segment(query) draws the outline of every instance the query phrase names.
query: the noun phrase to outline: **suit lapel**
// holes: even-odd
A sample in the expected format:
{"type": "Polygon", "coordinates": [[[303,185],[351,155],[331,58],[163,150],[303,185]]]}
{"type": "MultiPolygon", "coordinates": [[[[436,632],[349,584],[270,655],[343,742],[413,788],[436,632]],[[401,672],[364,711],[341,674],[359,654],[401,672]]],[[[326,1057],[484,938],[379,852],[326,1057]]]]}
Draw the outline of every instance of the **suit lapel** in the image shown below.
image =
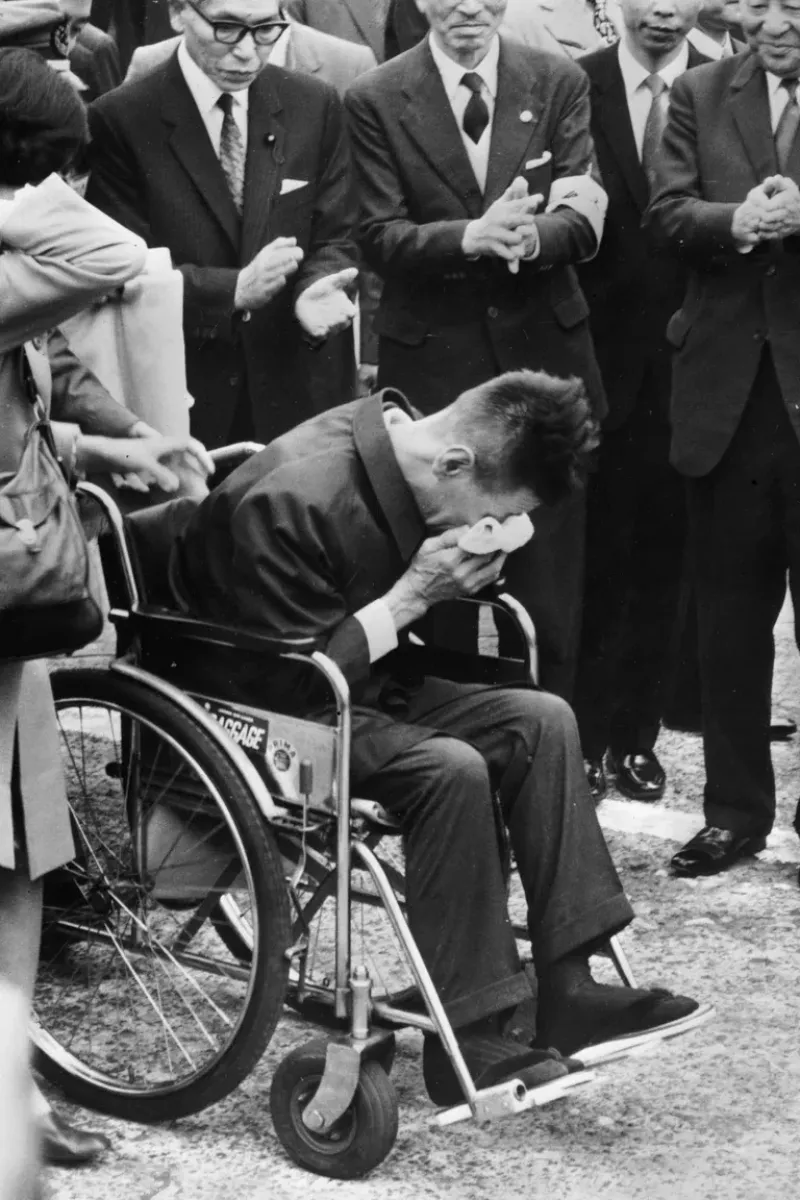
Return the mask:
{"type": "Polygon", "coordinates": [[[606,51],[599,52],[595,59],[595,65],[600,63],[602,54],[603,69],[592,76],[593,91],[592,100],[595,119],[604,136],[638,208],[643,212],[648,202],[648,183],[637,152],[624,83],[616,47],[611,47],[606,51]]]}
{"type": "Polygon", "coordinates": [[[320,71],[322,63],[315,49],[303,35],[304,26],[292,24],[289,35],[286,57],[285,67],[288,71],[306,74],[314,74],[320,71]]]}
{"type": "Polygon", "coordinates": [[[408,53],[408,67],[404,81],[403,88],[407,103],[399,121],[424,155],[432,168],[461,201],[470,217],[480,216],[482,204],[481,193],[438,70],[428,47],[427,40],[408,53]]]}
{"type": "Polygon", "coordinates": [[[483,200],[484,209],[501,195],[519,172],[530,144],[545,110],[546,79],[532,79],[526,50],[515,43],[502,38],[498,68],[498,88],[494,112],[486,184],[483,200]]]}
{"type": "Polygon", "coordinates": [[[364,41],[374,52],[379,62],[383,56],[383,48],[380,35],[381,28],[377,19],[379,14],[372,15],[377,4],[377,0],[343,0],[343,5],[349,13],[356,29],[364,41]]]}
{"type": "Polygon", "coordinates": [[[240,239],[240,220],[219,161],[211,142],[201,116],[185,81],[176,56],[166,65],[167,76],[162,109],[162,119],[172,130],[169,143],[176,157],[195,185],[203,201],[216,218],[234,249],[238,250],[240,239]]]}
{"type": "Polygon", "coordinates": [[[284,156],[286,129],[279,116],[282,106],[279,91],[280,72],[267,66],[250,87],[248,122],[248,145],[245,186],[241,252],[241,262],[247,264],[262,246],[273,200],[279,192],[284,156]]]}
{"type": "Polygon", "coordinates": [[[760,68],[757,58],[752,53],[743,57],[738,70],[731,83],[732,94],[730,104],[731,113],[758,181],[777,172],[777,163],[765,74],[760,68]]]}

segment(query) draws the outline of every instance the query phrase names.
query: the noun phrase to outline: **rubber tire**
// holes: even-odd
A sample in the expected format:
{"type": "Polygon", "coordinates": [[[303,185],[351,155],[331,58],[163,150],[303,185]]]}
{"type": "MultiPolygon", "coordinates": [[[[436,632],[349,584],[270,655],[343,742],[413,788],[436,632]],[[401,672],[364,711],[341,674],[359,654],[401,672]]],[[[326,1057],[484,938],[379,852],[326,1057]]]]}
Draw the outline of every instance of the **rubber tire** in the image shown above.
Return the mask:
{"type": "Polygon", "coordinates": [[[352,1134],[345,1142],[338,1144],[307,1129],[302,1123],[302,1107],[297,1097],[307,1091],[321,1079],[325,1068],[327,1040],[317,1039],[294,1050],[282,1060],[274,1073],[270,1093],[270,1109],[276,1135],[290,1158],[299,1166],[314,1173],[336,1179],[355,1179],[364,1177],[384,1161],[393,1147],[398,1134],[398,1104],[394,1085],[381,1064],[373,1059],[362,1063],[355,1097],[343,1119],[352,1122],[352,1134]]]}
{"type": "Polygon", "coordinates": [[[199,724],[164,697],[136,681],[99,669],[56,670],[50,677],[57,706],[78,700],[119,705],[133,715],[150,721],[187,749],[226,800],[231,820],[238,833],[250,871],[259,912],[270,914],[261,924],[259,953],[253,985],[237,1031],[221,1055],[196,1077],[141,1094],[121,1084],[117,1087],[78,1076],[37,1048],[35,1064],[48,1081],[59,1087],[70,1101],[108,1115],[146,1123],[167,1121],[202,1111],[230,1094],[251,1072],[265,1052],[282,1012],[289,970],[285,952],[290,943],[289,903],[281,859],[271,834],[255,802],[236,770],[199,724]]]}

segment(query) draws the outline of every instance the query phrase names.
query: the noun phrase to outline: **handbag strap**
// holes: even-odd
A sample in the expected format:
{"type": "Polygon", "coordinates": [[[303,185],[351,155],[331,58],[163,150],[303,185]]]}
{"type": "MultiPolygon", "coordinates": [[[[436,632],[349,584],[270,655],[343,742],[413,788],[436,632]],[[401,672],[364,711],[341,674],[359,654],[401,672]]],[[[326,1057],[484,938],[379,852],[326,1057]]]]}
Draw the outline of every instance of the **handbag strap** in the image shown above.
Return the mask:
{"type": "Polygon", "coordinates": [[[38,391],[35,378],[25,345],[21,349],[21,381],[23,390],[33,409],[39,430],[51,453],[61,465],[49,415],[38,391]]]}

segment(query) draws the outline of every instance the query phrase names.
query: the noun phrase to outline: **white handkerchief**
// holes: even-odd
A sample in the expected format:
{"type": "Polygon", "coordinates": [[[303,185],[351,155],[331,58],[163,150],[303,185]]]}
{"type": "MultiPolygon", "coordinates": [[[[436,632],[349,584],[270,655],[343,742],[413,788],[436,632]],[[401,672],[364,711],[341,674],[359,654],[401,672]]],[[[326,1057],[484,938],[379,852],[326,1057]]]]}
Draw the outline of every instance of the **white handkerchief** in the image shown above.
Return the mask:
{"type": "Polygon", "coordinates": [[[287,178],[282,181],[280,195],[284,195],[308,186],[308,181],[287,178]]]}
{"type": "Polygon", "coordinates": [[[487,517],[478,522],[466,533],[461,537],[458,543],[459,547],[467,553],[479,555],[493,554],[499,552],[510,553],[518,549],[532,538],[535,529],[527,513],[509,517],[501,523],[492,517],[487,517]]]}
{"type": "Polygon", "coordinates": [[[531,170],[544,165],[551,160],[552,156],[551,152],[546,149],[540,157],[530,160],[525,165],[525,170],[531,170]]]}

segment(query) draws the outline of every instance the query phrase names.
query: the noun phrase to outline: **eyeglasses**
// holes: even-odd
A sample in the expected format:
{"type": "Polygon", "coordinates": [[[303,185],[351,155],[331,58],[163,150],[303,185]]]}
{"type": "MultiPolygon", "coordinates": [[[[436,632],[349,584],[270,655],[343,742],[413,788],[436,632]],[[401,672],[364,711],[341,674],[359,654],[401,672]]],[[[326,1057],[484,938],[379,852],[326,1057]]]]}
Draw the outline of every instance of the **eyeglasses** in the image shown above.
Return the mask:
{"type": "Polygon", "coordinates": [[[279,19],[254,25],[243,24],[239,22],[210,20],[193,0],[185,0],[186,4],[207,24],[212,28],[214,41],[226,45],[238,45],[248,34],[252,35],[255,44],[259,46],[273,46],[289,26],[289,22],[283,19],[279,19]]]}

